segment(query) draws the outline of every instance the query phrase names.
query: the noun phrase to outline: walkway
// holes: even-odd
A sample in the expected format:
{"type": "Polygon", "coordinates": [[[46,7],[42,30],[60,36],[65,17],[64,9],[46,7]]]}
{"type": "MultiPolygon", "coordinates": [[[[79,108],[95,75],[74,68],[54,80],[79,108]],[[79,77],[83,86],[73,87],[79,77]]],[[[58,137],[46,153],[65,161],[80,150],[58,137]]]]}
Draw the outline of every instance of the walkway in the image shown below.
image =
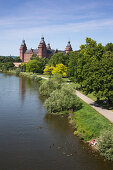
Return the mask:
{"type": "Polygon", "coordinates": [[[85,102],[88,104],[98,112],[108,119],[110,121],[113,123],[113,112],[110,110],[105,109],[95,105],[94,101],[89,98],[78,91],[76,89],[76,95],[80,98],[85,102]]]}

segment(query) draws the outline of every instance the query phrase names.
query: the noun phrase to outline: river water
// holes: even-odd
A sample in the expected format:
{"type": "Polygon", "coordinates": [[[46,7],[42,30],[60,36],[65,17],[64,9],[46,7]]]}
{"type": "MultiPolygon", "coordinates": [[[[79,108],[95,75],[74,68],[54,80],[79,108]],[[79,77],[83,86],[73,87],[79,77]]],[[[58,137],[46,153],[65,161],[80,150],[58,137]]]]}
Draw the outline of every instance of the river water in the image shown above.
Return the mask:
{"type": "Polygon", "coordinates": [[[73,129],[68,123],[67,119],[63,117],[59,117],[48,115],[46,111],[43,106],[43,100],[39,94],[37,84],[25,79],[10,75],[0,73],[0,170],[94,170],[113,170],[113,163],[104,160],[99,154],[94,152],[85,144],[77,137],[73,135],[73,129]]]}

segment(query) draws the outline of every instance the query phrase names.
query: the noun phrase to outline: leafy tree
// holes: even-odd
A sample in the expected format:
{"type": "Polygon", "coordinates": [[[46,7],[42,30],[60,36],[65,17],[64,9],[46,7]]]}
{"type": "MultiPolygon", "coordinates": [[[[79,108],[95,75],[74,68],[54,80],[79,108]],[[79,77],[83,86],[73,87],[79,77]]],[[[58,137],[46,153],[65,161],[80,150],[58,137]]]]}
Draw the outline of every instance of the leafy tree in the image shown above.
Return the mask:
{"type": "Polygon", "coordinates": [[[106,43],[105,50],[106,51],[108,51],[113,52],[113,43],[108,43],[107,45],[106,43]]]}
{"type": "Polygon", "coordinates": [[[54,66],[50,66],[49,68],[49,66],[45,66],[44,73],[45,74],[50,75],[50,77],[51,77],[53,69],[54,69],[54,66]]]}
{"type": "Polygon", "coordinates": [[[62,88],[61,87],[61,83],[62,83],[60,79],[60,81],[56,79],[49,79],[46,81],[40,86],[39,91],[41,95],[46,96],[50,96],[50,95],[54,90],[62,88]]]}
{"type": "Polygon", "coordinates": [[[26,72],[26,63],[22,63],[19,67],[22,72],[26,72]]]}
{"type": "Polygon", "coordinates": [[[80,109],[82,105],[80,101],[75,94],[73,89],[71,87],[65,86],[60,89],[58,89],[54,91],[50,94],[50,96],[45,102],[45,104],[44,104],[49,113],[56,113],[66,111],[70,109],[76,110],[80,109]]]}
{"type": "Polygon", "coordinates": [[[63,76],[64,78],[66,76],[67,68],[67,67],[62,64],[57,64],[55,68],[53,69],[52,74],[54,75],[55,74],[59,74],[63,76]]]}
{"type": "Polygon", "coordinates": [[[40,73],[43,73],[43,69],[44,69],[46,63],[44,59],[39,59],[35,60],[30,60],[26,65],[26,72],[40,73]]]}
{"type": "Polygon", "coordinates": [[[67,66],[68,64],[69,55],[67,54],[61,53],[63,52],[57,52],[59,53],[55,53],[51,58],[48,63],[50,65],[56,66],[56,65],[61,63],[67,66]]]}
{"type": "Polygon", "coordinates": [[[83,88],[86,92],[87,94],[93,92],[94,92],[97,97],[105,97],[109,99],[113,99],[113,59],[111,58],[108,59],[104,58],[100,61],[93,62],[91,63],[87,63],[84,67],[84,76],[86,77],[83,82],[84,86],[84,88],[83,88]]]}
{"type": "Polygon", "coordinates": [[[20,58],[21,57],[15,57],[14,60],[14,62],[22,62],[20,58]]]}
{"type": "Polygon", "coordinates": [[[79,52],[70,52],[69,55],[69,59],[67,71],[67,76],[70,77],[76,77],[77,75],[77,68],[78,64],[79,52]]]}

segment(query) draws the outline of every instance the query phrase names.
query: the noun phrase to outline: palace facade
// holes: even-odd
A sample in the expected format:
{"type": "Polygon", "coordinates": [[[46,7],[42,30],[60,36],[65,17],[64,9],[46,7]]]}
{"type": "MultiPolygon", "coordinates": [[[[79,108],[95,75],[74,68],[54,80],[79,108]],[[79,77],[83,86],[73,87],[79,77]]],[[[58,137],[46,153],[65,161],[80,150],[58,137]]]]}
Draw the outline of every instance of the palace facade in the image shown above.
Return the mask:
{"type": "Polygon", "coordinates": [[[33,54],[37,55],[39,58],[47,58],[58,52],[70,53],[68,52],[72,51],[72,46],[71,48],[70,40],[68,43],[65,49],[65,51],[51,49],[51,47],[49,43],[46,47],[46,44],[44,40],[44,37],[42,37],[37,49],[34,49],[30,48],[32,49],[27,49],[27,47],[25,41],[26,40],[23,40],[21,45],[20,48],[20,58],[22,61],[23,62],[27,63],[29,61],[33,54]]]}

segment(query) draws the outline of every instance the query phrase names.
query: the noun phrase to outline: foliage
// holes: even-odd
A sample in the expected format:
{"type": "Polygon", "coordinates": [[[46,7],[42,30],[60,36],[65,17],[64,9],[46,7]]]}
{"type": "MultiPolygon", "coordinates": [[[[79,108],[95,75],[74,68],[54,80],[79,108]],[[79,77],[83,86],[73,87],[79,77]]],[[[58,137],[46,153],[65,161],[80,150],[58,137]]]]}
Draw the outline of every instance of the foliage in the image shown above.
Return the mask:
{"type": "Polygon", "coordinates": [[[54,69],[54,66],[50,66],[49,68],[49,66],[45,66],[44,73],[45,74],[50,75],[50,77],[51,77],[53,69],[54,69]]]}
{"type": "Polygon", "coordinates": [[[56,65],[61,63],[66,66],[68,65],[68,63],[69,55],[67,54],[61,53],[63,52],[57,52],[59,53],[55,53],[51,58],[48,63],[51,67],[51,65],[56,66],[56,65]]]}
{"type": "Polygon", "coordinates": [[[55,90],[61,88],[61,84],[57,81],[54,79],[49,79],[46,81],[40,86],[39,91],[41,95],[46,96],[50,96],[51,93],[55,90]]]}
{"type": "Polygon", "coordinates": [[[14,62],[21,62],[21,61],[20,57],[15,57],[14,60],[14,62]]]}
{"type": "Polygon", "coordinates": [[[70,77],[77,77],[77,68],[78,64],[79,52],[70,52],[69,55],[69,59],[67,71],[67,76],[70,77]]]}
{"type": "Polygon", "coordinates": [[[67,86],[65,86],[60,89],[58,89],[54,91],[51,93],[49,98],[45,101],[45,104],[44,104],[49,113],[56,113],[64,111],[71,109],[73,110],[77,110],[81,108],[81,103],[80,101],[75,94],[74,90],[71,88],[67,86]]]}
{"type": "Polygon", "coordinates": [[[12,70],[14,68],[14,64],[11,62],[8,62],[4,63],[0,63],[0,70],[5,71],[12,70]]]}
{"type": "Polygon", "coordinates": [[[55,68],[54,68],[52,72],[53,76],[55,74],[63,75],[61,76],[66,77],[67,67],[62,64],[57,64],[55,68]]]}
{"type": "Polygon", "coordinates": [[[19,76],[19,75],[21,71],[21,69],[20,68],[16,68],[16,70],[15,71],[17,76],[19,76]]]}
{"type": "Polygon", "coordinates": [[[106,43],[105,50],[106,51],[108,51],[113,52],[113,43],[108,43],[107,45],[106,43]]]}
{"type": "Polygon", "coordinates": [[[43,69],[44,69],[46,63],[44,59],[43,59],[37,58],[39,59],[31,60],[26,64],[26,72],[40,73],[43,73],[43,69]]]}
{"type": "Polygon", "coordinates": [[[103,132],[99,138],[98,143],[98,148],[102,156],[105,156],[108,160],[112,160],[113,162],[113,131],[106,131],[104,132],[103,132]]]}
{"type": "Polygon", "coordinates": [[[37,76],[38,75],[33,74],[33,76],[31,77],[33,81],[34,81],[38,82],[42,80],[42,78],[37,76]]]}
{"type": "Polygon", "coordinates": [[[109,99],[109,98],[113,99],[113,59],[111,58],[108,59],[110,60],[106,60],[104,57],[101,61],[97,61],[93,63],[94,62],[90,63],[87,63],[84,68],[84,74],[86,78],[85,79],[83,82],[84,88],[83,88],[86,92],[87,94],[93,92],[94,92],[97,97],[105,97],[109,99]]]}
{"type": "Polygon", "coordinates": [[[22,72],[26,72],[26,63],[22,63],[19,67],[21,71],[22,72]]]}

